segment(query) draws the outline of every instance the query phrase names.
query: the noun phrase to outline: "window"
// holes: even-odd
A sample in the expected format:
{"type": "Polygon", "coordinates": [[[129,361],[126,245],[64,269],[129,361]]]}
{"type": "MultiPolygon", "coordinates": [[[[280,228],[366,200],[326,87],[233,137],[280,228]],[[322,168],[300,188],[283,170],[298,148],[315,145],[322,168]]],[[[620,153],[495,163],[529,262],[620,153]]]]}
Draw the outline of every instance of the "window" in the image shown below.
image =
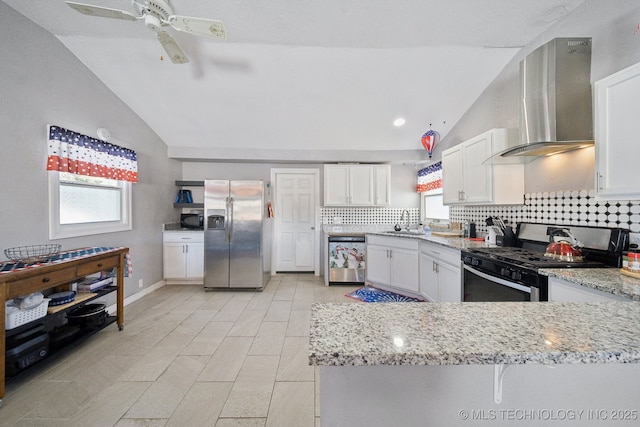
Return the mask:
{"type": "Polygon", "coordinates": [[[449,220],[449,206],[444,206],[443,201],[442,188],[424,193],[421,193],[421,217],[424,224],[427,224],[434,221],[437,222],[449,220]]]}
{"type": "Polygon", "coordinates": [[[131,182],[59,172],[51,171],[49,175],[49,239],[56,239],[128,230],[132,230],[131,213],[131,182]]]}

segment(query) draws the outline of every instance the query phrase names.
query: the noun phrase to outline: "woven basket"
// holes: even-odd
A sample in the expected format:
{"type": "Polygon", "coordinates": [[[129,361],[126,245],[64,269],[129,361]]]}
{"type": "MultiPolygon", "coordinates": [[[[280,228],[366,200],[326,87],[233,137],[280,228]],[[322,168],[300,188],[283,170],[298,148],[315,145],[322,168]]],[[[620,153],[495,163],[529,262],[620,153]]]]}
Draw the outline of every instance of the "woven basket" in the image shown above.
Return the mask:
{"type": "Polygon", "coordinates": [[[4,250],[5,255],[9,260],[22,262],[26,264],[30,264],[40,262],[44,262],[53,256],[58,254],[61,249],[61,244],[46,244],[44,245],[36,245],[8,248],[4,250]]]}

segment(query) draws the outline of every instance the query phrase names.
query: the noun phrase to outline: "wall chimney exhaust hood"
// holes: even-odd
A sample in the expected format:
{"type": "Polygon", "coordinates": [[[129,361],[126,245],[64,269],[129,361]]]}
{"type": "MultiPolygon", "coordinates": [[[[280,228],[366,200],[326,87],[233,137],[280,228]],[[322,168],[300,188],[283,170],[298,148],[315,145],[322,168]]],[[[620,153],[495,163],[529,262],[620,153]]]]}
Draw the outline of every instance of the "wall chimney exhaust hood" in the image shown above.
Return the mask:
{"type": "Polygon", "coordinates": [[[530,161],[539,156],[556,154],[593,145],[592,95],[590,78],[591,58],[591,38],[556,38],[530,53],[520,64],[520,145],[504,150],[491,157],[487,162],[494,163],[510,163],[530,161]]]}

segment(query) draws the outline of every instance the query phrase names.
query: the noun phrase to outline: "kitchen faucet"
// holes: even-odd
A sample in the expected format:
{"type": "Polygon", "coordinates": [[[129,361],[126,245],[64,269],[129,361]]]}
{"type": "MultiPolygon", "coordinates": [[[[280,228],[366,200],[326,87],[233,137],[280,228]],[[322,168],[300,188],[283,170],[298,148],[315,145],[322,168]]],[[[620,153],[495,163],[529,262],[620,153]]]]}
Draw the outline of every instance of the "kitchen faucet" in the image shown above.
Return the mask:
{"type": "Polygon", "coordinates": [[[400,219],[400,223],[404,218],[406,212],[406,230],[409,231],[410,227],[410,222],[409,213],[407,209],[404,209],[402,212],[400,219]]]}

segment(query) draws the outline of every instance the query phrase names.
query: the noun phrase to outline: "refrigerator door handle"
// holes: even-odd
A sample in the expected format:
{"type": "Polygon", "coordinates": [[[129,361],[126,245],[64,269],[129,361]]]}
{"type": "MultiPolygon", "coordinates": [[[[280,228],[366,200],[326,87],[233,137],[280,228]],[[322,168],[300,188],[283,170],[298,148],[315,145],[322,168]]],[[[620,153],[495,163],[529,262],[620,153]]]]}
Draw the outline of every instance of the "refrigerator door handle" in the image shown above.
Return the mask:
{"type": "Polygon", "coordinates": [[[233,197],[229,197],[228,200],[227,207],[228,205],[228,220],[227,224],[228,236],[228,240],[230,243],[233,237],[233,219],[234,205],[234,201],[233,197]]]}

